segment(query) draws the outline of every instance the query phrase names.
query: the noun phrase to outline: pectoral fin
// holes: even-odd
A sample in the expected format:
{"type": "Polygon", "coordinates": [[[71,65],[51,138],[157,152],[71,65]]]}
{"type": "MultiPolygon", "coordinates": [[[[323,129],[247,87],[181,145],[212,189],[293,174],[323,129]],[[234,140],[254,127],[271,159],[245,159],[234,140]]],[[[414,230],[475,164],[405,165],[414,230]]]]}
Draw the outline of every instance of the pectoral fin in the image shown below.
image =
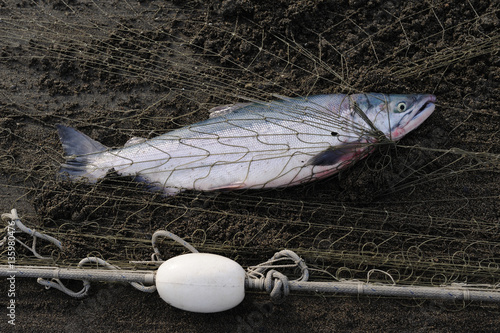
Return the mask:
{"type": "Polygon", "coordinates": [[[347,159],[351,159],[353,155],[357,152],[358,145],[352,144],[348,144],[350,145],[345,145],[333,147],[328,148],[328,149],[321,152],[315,156],[310,159],[306,164],[307,165],[323,166],[334,165],[342,162],[347,159]]]}

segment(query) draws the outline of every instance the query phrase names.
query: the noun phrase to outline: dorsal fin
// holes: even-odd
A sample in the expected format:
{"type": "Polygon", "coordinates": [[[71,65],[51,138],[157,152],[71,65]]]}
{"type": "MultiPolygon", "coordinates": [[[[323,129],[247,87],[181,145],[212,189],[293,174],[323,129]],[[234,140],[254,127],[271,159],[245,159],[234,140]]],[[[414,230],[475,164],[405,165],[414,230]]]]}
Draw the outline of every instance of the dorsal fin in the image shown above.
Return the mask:
{"type": "Polygon", "coordinates": [[[124,147],[128,147],[133,145],[141,143],[147,140],[146,138],[138,137],[133,137],[127,141],[124,145],[124,147]]]}
{"type": "Polygon", "coordinates": [[[214,118],[226,115],[249,105],[254,104],[252,103],[235,103],[237,104],[233,104],[223,105],[217,106],[209,110],[209,118],[214,118]]]}

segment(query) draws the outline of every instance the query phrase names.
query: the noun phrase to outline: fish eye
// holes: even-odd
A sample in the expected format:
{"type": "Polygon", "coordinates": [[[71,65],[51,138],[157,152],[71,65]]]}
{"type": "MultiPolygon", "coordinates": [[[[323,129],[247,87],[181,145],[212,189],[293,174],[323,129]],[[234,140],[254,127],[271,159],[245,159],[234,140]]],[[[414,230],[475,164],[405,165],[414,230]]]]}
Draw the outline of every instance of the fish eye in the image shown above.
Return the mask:
{"type": "Polygon", "coordinates": [[[404,112],[405,110],[406,112],[406,104],[405,102],[401,102],[397,104],[395,112],[400,113],[404,112]]]}

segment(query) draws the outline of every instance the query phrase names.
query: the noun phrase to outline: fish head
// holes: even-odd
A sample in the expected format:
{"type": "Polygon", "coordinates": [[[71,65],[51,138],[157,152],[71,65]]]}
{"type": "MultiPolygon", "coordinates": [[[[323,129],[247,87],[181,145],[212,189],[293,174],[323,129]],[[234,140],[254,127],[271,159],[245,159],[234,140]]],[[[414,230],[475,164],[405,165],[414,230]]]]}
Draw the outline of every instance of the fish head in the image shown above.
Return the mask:
{"type": "Polygon", "coordinates": [[[372,100],[370,104],[375,110],[369,111],[367,115],[372,119],[374,126],[384,133],[388,139],[395,141],[400,139],[423,123],[432,113],[435,107],[436,96],[429,94],[409,94],[405,95],[399,94],[394,94],[390,95],[368,95],[368,99],[372,100]]]}

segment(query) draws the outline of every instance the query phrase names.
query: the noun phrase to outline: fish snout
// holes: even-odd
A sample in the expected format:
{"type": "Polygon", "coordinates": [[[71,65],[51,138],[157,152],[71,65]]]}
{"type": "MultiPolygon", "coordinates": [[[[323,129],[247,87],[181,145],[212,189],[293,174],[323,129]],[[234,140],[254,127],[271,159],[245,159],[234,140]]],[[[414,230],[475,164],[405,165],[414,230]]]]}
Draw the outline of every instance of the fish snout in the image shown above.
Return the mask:
{"type": "Polygon", "coordinates": [[[411,114],[403,118],[412,117],[405,123],[400,121],[396,127],[392,130],[391,135],[391,139],[395,141],[399,140],[407,134],[415,129],[419,126],[432,114],[435,109],[436,96],[431,94],[424,95],[420,95],[415,102],[415,107],[411,114]]]}

